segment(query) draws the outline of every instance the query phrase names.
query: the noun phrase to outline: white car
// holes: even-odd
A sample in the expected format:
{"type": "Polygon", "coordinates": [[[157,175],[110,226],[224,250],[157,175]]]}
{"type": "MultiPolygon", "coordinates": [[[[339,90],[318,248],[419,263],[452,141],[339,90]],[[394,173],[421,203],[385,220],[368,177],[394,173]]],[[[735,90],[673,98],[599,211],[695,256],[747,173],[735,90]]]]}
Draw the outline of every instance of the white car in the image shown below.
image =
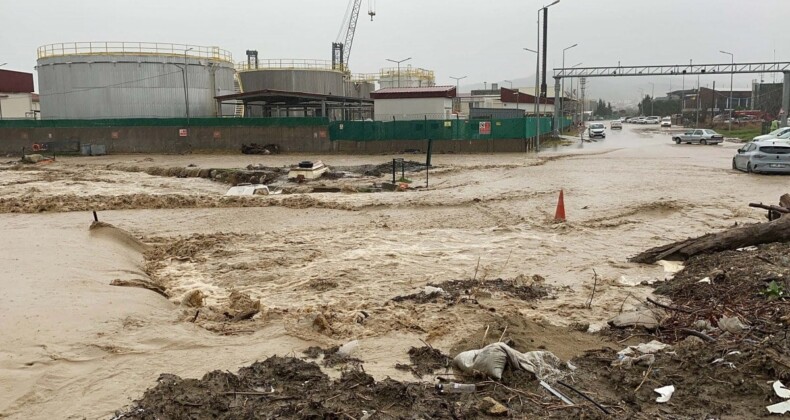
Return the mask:
{"type": "Polygon", "coordinates": [[[588,129],[588,135],[590,139],[597,137],[605,138],[606,137],[604,124],[600,123],[591,123],[588,129]]]}
{"type": "Polygon", "coordinates": [[[749,143],[739,150],[733,159],[732,164],[733,169],[739,170],[743,170],[749,173],[790,173],[790,142],[783,140],[764,140],[749,143]]]}
{"type": "Polygon", "coordinates": [[[660,117],[656,116],[650,116],[646,118],[645,123],[648,124],[659,124],[661,120],[660,117]]]}
{"type": "Polygon", "coordinates": [[[619,120],[614,120],[610,122],[610,129],[614,130],[615,129],[622,129],[622,122],[619,120]]]}
{"type": "Polygon", "coordinates": [[[672,126],[671,117],[664,117],[661,121],[661,127],[666,127],[670,128],[672,126]]]}
{"type": "Polygon", "coordinates": [[[783,127],[764,135],[756,136],[752,141],[770,140],[769,139],[779,138],[788,133],[790,133],[790,127],[783,127]]]}

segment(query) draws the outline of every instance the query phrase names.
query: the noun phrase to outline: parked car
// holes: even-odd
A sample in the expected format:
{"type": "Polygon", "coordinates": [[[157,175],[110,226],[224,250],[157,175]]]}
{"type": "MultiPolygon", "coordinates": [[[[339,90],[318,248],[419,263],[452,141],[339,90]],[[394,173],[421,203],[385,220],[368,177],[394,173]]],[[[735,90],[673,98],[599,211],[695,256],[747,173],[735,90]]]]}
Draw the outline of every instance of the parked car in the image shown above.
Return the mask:
{"type": "Polygon", "coordinates": [[[671,117],[664,117],[661,121],[661,127],[670,127],[672,126],[671,117]]]}
{"type": "Polygon", "coordinates": [[[600,123],[591,123],[588,129],[588,136],[591,138],[599,137],[604,138],[606,137],[604,124],[600,123]]]}
{"type": "Polygon", "coordinates": [[[610,124],[610,129],[614,130],[615,129],[623,129],[622,124],[620,120],[612,120],[610,124]]]}
{"type": "Polygon", "coordinates": [[[773,131],[767,134],[754,137],[753,141],[758,141],[771,139],[778,138],[782,136],[787,133],[790,133],[790,127],[784,127],[773,131]]]}
{"type": "Polygon", "coordinates": [[[733,169],[739,170],[743,170],[749,173],[790,173],[790,141],[786,140],[763,140],[749,143],[740,149],[733,158],[732,165],[733,169]]]}
{"type": "Polygon", "coordinates": [[[724,140],[724,136],[710,129],[695,129],[693,130],[689,130],[682,134],[678,134],[672,137],[676,144],[684,143],[691,144],[696,143],[704,145],[713,145],[722,143],[724,140]]]}
{"type": "Polygon", "coordinates": [[[646,118],[646,124],[659,124],[661,120],[660,117],[656,116],[650,116],[646,118]]]}
{"type": "Polygon", "coordinates": [[[638,117],[632,121],[636,124],[646,124],[646,118],[644,117],[638,117]]]}

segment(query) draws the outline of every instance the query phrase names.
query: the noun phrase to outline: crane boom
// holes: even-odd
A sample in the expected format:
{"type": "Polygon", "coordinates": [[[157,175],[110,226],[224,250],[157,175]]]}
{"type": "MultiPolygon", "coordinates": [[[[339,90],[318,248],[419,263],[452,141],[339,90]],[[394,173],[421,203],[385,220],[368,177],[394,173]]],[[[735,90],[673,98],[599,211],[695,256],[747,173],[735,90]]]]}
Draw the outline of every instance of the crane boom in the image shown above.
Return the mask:
{"type": "MultiPolygon", "coordinates": [[[[349,6],[350,14],[346,14],[346,19],[344,19],[343,26],[348,25],[345,31],[345,36],[343,36],[343,28],[341,25],[341,31],[338,36],[338,40],[332,44],[332,68],[338,70],[347,71],[359,16],[362,4],[362,0],[350,0],[349,6]]],[[[370,0],[368,13],[372,20],[376,13],[373,7],[372,0],[370,0]]]]}

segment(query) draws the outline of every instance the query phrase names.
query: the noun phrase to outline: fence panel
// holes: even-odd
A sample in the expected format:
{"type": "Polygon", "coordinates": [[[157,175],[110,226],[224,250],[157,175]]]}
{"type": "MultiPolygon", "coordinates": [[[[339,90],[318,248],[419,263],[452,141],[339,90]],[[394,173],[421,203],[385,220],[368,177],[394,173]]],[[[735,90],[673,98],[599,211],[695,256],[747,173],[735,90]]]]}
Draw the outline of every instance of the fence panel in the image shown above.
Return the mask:
{"type": "MultiPolygon", "coordinates": [[[[538,121],[534,118],[519,118],[515,119],[476,119],[468,120],[454,119],[442,120],[374,121],[338,121],[329,123],[330,140],[363,141],[420,140],[430,139],[439,140],[490,140],[523,139],[535,137],[537,133],[538,121]]],[[[548,134],[552,132],[552,123],[551,118],[540,118],[541,135],[548,134]]],[[[570,120],[562,120],[563,128],[571,124],[570,120]]]]}

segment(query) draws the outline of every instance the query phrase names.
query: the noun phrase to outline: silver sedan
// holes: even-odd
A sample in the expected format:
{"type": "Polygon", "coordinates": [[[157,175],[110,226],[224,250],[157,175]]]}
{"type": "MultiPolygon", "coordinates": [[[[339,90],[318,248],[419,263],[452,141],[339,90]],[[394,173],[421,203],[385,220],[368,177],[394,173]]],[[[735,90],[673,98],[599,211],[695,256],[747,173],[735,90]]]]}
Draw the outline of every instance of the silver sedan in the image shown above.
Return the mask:
{"type": "Polygon", "coordinates": [[[685,143],[690,144],[714,145],[722,143],[724,140],[724,136],[710,129],[694,129],[681,134],[673,135],[673,141],[677,144],[685,143]]]}

